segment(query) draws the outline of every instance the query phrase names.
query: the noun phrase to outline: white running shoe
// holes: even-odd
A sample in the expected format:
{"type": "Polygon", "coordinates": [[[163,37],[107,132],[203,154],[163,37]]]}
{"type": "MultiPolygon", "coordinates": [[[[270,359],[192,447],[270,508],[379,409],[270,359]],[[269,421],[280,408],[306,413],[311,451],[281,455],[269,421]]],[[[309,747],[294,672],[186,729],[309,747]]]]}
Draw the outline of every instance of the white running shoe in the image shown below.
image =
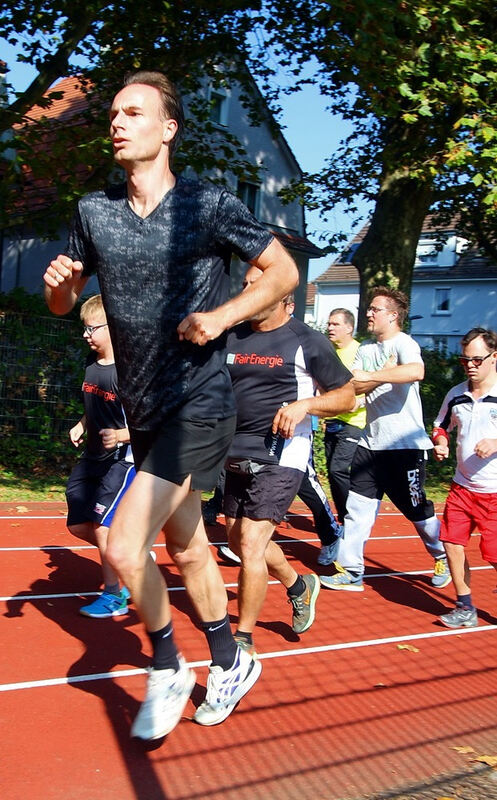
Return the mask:
{"type": "Polygon", "coordinates": [[[177,672],[171,669],[159,670],[150,667],[145,699],[140,708],[131,728],[131,736],[147,740],[162,738],[172,731],[178,723],[195,684],[196,677],[194,671],[188,668],[184,660],[180,655],[179,660],[180,667],[177,672]]]}
{"type": "Polygon", "coordinates": [[[240,557],[229,548],[228,545],[220,545],[218,548],[218,552],[225,560],[230,561],[238,565],[242,563],[240,557]]]}
{"type": "Polygon", "coordinates": [[[193,718],[195,722],[205,726],[211,726],[223,722],[232,712],[240,700],[256,682],[262,671],[261,662],[255,659],[253,655],[238,646],[235,661],[230,669],[224,670],[219,666],[210,666],[205,701],[197,709],[193,718]]]}

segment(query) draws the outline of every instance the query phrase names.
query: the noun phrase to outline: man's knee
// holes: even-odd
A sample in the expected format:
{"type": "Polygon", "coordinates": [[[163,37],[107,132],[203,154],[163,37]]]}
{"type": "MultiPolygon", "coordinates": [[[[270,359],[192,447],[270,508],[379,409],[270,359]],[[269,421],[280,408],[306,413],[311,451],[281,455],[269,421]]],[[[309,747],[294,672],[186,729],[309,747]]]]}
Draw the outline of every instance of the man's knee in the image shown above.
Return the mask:
{"type": "Polygon", "coordinates": [[[174,563],[182,574],[186,569],[200,569],[206,566],[209,558],[209,548],[207,540],[197,541],[184,546],[166,542],[166,548],[174,563]]]}

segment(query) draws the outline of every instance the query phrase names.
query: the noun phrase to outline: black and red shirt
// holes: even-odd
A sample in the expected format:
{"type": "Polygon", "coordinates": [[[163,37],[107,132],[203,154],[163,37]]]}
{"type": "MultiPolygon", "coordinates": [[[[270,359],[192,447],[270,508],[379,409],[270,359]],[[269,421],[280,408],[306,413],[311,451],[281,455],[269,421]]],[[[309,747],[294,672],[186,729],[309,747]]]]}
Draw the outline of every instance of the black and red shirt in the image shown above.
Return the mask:
{"type": "Polygon", "coordinates": [[[350,381],[352,375],[338,358],[334,348],[326,337],[295,318],[291,318],[282,327],[266,332],[254,331],[249,322],[238,325],[228,334],[227,359],[237,405],[237,428],[230,452],[231,457],[244,458],[249,457],[264,463],[276,463],[305,471],[308,457],[311,434],[311,419],[309,415],[298,425],[292,439],[280,441],[277,448],[270,432],[274,415],[283,404],[314,396],[318,389],[324,392],[341,387],[350,381]]]}
{"type": "Polygon", "coordinates": [[[93,459],[115,458],[119,448],[109,450],[104,448],[99,431],[106,428],[119,429],[126,427],[126,421],[122,405],[119,398],[117,375],[115,364],[99,364],[96,355],[92,353],[88,358],[82,388],[84,409],[86,420],[86,432],[87,436],[84,456],[93,459]]]}

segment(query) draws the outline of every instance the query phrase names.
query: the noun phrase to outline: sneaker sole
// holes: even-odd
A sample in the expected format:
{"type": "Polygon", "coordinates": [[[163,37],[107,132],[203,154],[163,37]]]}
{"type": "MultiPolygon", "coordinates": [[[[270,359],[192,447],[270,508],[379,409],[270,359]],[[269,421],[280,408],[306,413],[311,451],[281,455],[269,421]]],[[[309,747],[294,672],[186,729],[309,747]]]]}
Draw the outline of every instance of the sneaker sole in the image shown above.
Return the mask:
{"type": "Polygon", "coordinates": [[[124,615],[128,613],[129,609],[127,607],[122,609],[117,609],[116,611],[107,613],[99,614],[91,613],[86,611],[82,609],[79,609],[79,613],[84,616],[89,618],[98,619],[103,619],[115,617],[124,615]]]}
{"type": "Polygon", "coordinates": [[[203,721],[194,714],[193,721],[205,727],[209,726],[213,726],[221,723],[233,712],[240,701],[249,691],[258,679],[262,671],[262,663],[254,658],[252,670],[246,678],[240,688],[242,692],[235,701],[226,706],[220,708],[216,715],[213,714],[210,719],[203,721]]]}
{"type": "Polygon", "coordinates": [[[133,725],[130,734],[131,738],[137,738],[146,741],[151,741],[162,738],[169,734],[177,725],[181,719],[183,712],[192,692],[196,682],[196,675],[194,671],[189,668],[188,680],[180,707],[174,717],[169,719],[169,721],[158,731],[148,736],[141,735],[133,731],[133,725]]]}
{"type": "Polygon", "coordinates": [[[323,587],[327,589],[343,591],[356,592],[360,592],[364,591],[364,585],[345,584],[341,585],[335,584],[331,584],[324,582],[322,578],[320,578],[320,582],[323,587]]]}
{"type": "Polygon", "coordinates": [[[318,576],[316,576],[317,580],[316,579],[314,590],[312,591],[309,606],[310,613],[308,621],[305,627],[298,630],[296,630],[292,625],[292,629],[295,633],[300,634],[307,631],[311,627],[315,620],[315,610],[317,599],[321,589],[320,582],[318,576]]]}

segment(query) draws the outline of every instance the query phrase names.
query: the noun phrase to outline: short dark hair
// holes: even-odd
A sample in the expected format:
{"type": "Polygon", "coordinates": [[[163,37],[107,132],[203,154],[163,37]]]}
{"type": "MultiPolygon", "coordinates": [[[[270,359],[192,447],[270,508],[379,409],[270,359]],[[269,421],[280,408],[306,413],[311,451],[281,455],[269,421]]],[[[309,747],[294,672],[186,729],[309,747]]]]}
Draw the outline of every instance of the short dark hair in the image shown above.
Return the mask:
{"type": "Polygon", "coordinates": [[[349,309],[340,307],[332,309],[330,312],[328,319],[333,315],[337,314],[341,314],[344,318],[346,323],[348,323],[354,330],[355,326],[355,318],[353,314],[349,309]]]}
{"type": "Polygon", "coordinates": [[[475,327],[468,331],[461,340],[461,347],[463,348],[469,345],[470,342],[477,338],[482,338],[486,346],[490,352],[497,351],[497,333],[493,330],[480,327],[475,327]]]}
{"type": "Polygon", "coordinates": [[[386,297],[395,308],[391,309],[397,312],[400,327],[402,327],[409,311],[409,301],[407,295],[403,292],[399,290],[394,290],[384,286],[378,286],[373,289],[371,293],[369,302],[380,296],[386,297]]]}
{"type": "Polygon", "coordinates": [[[162,72],[154,71],[141,70],[126,75],[123,83],[123,87],[135,84],[143,84],[151,86],[155,88],[159,91],[161,97],[162,111],[164,118],[174,119],[178,123],[178,128],[174,137],[169,144],[169,150],[172,158],[176,150],[184,130],[184,112],[181,98],[175,86],[162,72]]]}

